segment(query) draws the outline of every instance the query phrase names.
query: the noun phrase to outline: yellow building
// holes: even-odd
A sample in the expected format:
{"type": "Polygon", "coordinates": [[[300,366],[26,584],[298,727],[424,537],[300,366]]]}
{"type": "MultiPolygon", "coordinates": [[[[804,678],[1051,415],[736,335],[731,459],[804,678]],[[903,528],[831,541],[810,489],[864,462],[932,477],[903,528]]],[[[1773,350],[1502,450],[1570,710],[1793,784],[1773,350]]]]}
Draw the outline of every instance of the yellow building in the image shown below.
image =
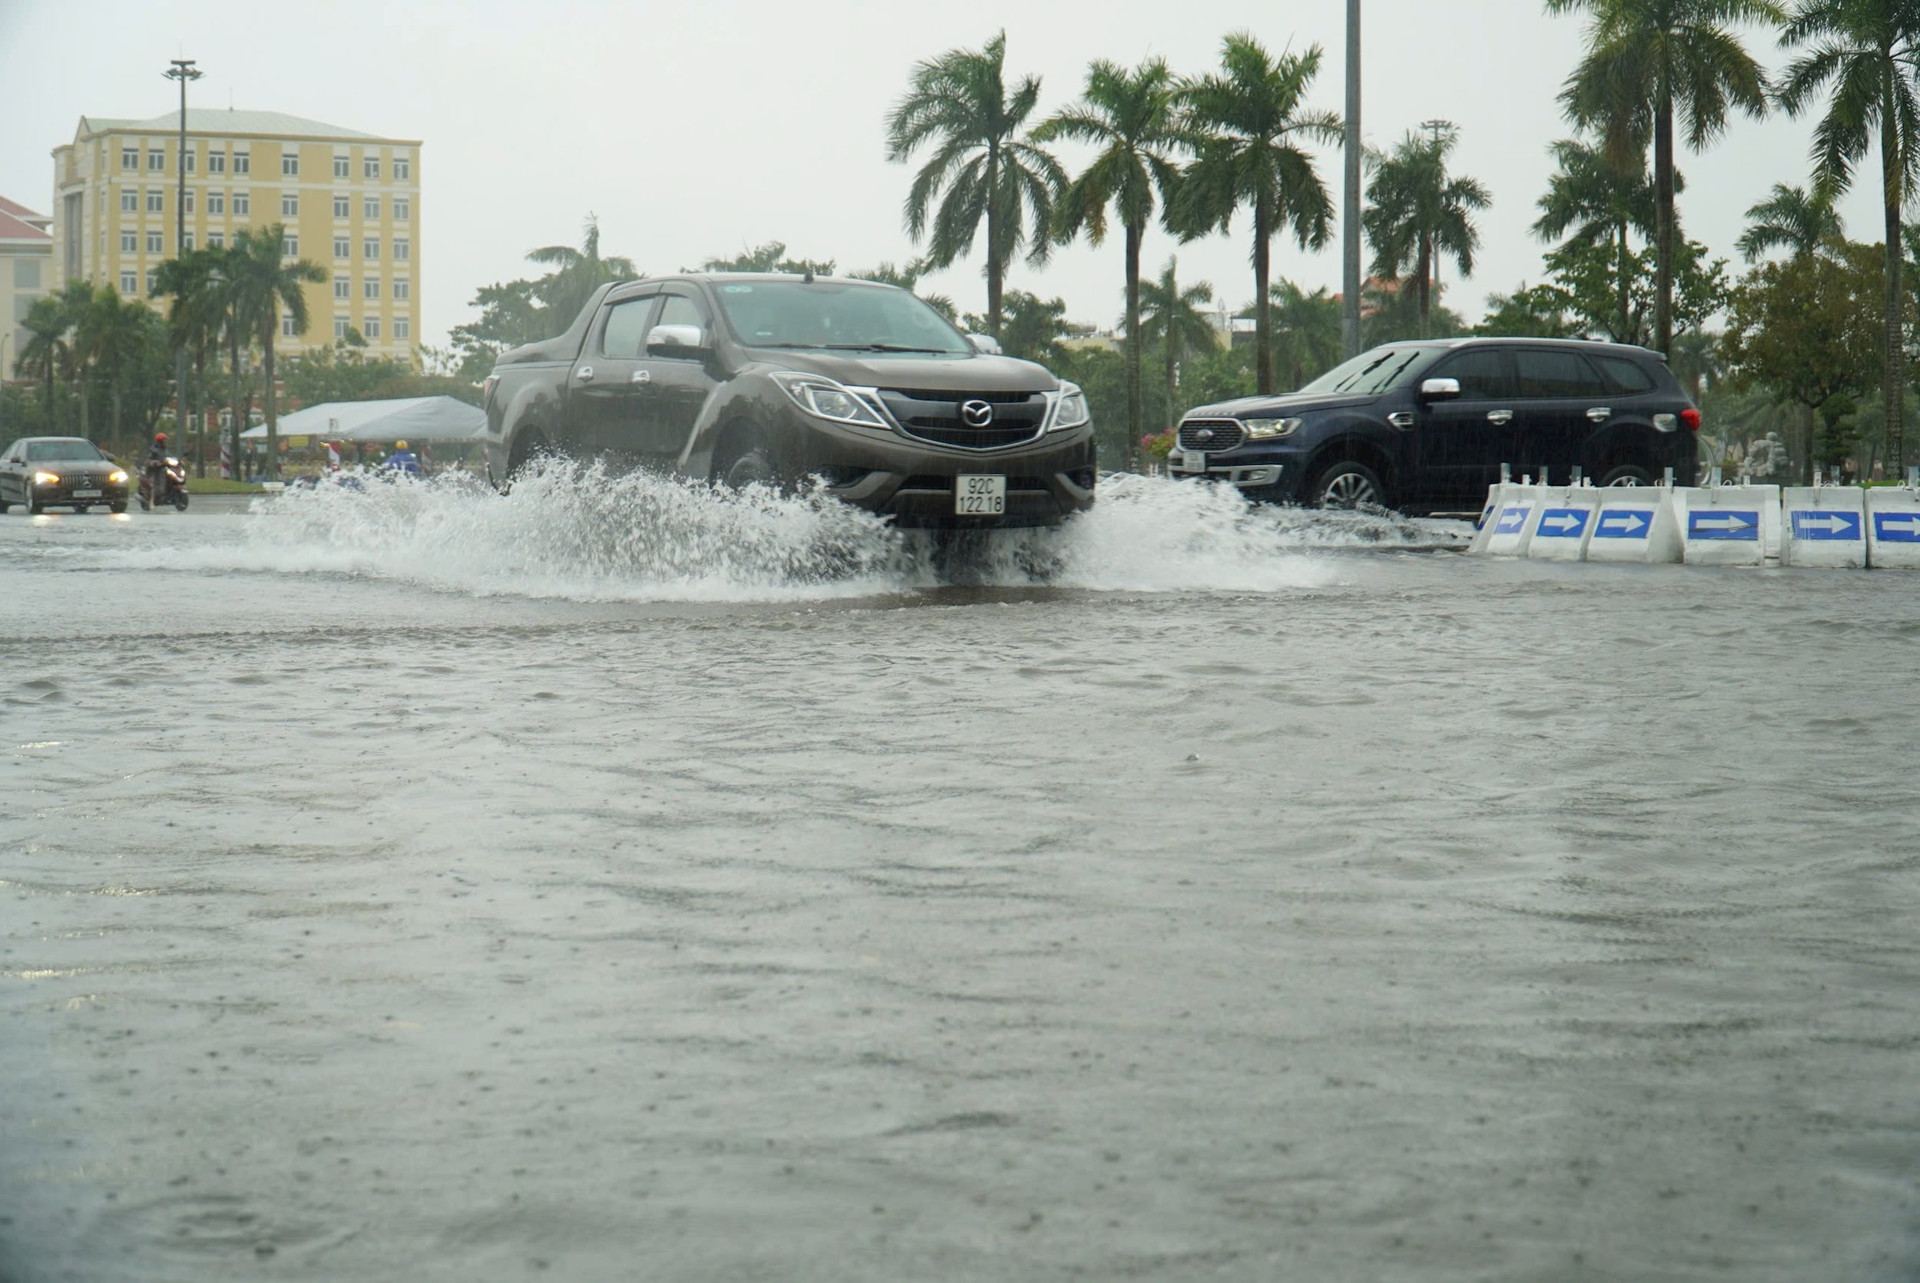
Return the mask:
{"type": "MultiPolygon", "coordinates": [[[[280,113],[191,108],[186,115],[186,246],[223,246],[237,230],[284,223],[287,259],[306,258],[328,272],[328,281],[305,287],[310,326],[304,335],[293,335],[291,318],[283,315],[279,355],[330,344],[353,327],[368,341],[368,355],[410,360],[420,337],[420,142],[369,135],[280,113]]],[[[126,296],[147,298],[159,264],[175,254],[180,138],[179,113],[142,121],[81,117],[73,142],[55,149],[54,275],[113,286],[126,296]]]]}

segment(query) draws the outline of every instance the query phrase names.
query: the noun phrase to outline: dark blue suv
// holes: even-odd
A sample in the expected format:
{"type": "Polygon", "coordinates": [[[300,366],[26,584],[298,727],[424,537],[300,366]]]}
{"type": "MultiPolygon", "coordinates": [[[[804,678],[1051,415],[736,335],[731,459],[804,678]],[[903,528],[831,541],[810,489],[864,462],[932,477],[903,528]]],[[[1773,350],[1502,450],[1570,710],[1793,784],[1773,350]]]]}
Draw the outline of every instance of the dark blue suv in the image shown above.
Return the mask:
{"type": "Polygon", "coordinates": [[[1584,341],[1508,338],[1468,338],[1390,344],[1363,353],[1290,394],[1245,398],[1190,410],[1181,421],[1169,463],[1175,477],[1203,477],[1237,485],[1249,499],[1320,506],[1377,505],[1414,513],[1478,511],[1504,463],[1514,474],[1565,482],[1575,466],[1599,485],[1652,484],[1670,467],[1680,485],[1693,483],[1700,415],[1660,355],[1639,347],[1584,341]]]}

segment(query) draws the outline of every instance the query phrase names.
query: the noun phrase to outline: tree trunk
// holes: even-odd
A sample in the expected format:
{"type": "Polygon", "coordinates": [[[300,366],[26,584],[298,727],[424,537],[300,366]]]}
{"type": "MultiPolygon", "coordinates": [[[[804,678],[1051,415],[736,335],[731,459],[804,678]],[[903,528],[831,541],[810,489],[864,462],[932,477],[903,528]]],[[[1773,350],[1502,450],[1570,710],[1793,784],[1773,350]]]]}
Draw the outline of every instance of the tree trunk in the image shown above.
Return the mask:
{"type": "Polygon", "coordinates": [[[987,186],[986,216],[987,226],[987,254],[988,318],[989,332],[997,341],[1002,331],[1002,308],[1004,264],[1000,242],[1001,213],[997,193],[999,160],[997,150],[989,153],[985,179],[987,186]]]}
{"type": "Polygon", "coordinates": [[[206,473],[205,429],[206,419],[207,385],[205,375],[207,355],[205,347],[201,346],[196,352],[195,365],[194,388],[197,395],[194,430],[196,461],[196,478],[204,480],[206,473]]]}
{"type": "Polygon", "coordinates": [[[1430,300],[1432,269],[1432,250],[1426,235],[1422,234],[1419,239],[1419,246],[1417,255],[1419,314],[1419,334],[1422,339],[1431,338],[1430,321],[1430,300]]]}
{"type": "Polygon", "coordinates": [[[1143,226],[1130,224],[1126,229],[1125,253],[1127,350],[1128,428],[1126,459],[1127,471],[1137,471],[1143,423],[1141,379],[1143,348],[1140,331],[1140,257],[1144,231],[1143,226]]]}
{"type": "Polygon", "coordinates": [[[1655,123],[1656,242],[1655,348],[1663,355],[1670,355],[1672,336],[1672,279],[1674,250],[1674,195],[1673,117],[1670,87],[1663,76],[1659,92],[1655,123]]]}
{"type": "Polygon", "coordinates": [[[228,338],[230,361],[230,413],[229,436],[234,480],[238,480],[243,476],[240,435],[245,425],[241,391],[242,387],[240,347],[237,329],[230,329],[228,338]]]}
{"type": "Polygon", "coordinates": [[[1638,337],[1632,333],[1631,306],[1631,253],[1629,245],[1629,225],[1624,217],[1617,226],[1618,257],[1618,299],[1619,315],[1615,341],[1621,343],[1631,343],[1638,337]]]}
{"type": "Polygon", "coordinates": [[[264,385],[263,395],[266,427],[267,462],[265,474],[269,480],[279,480],[277,416],[274,381],[274,349],[275,331],[278,327],[277,308],[269,307],[269,317],[263,329],[263,363],[264,385]]]}
{"type": "Polygon", "coordinates": [[[1904,347],[1902,339],[1903,302],[1901,276],[1901,209],[1905,193],[1895,140],[1889,121],[1897,118],[1883,105],[1881,120],[1881,149],[1885,230],[1885,269],[1883,393],[1885,430],[1890,477],[1898,478],[1904,465],[1904,347]]]}
{"type": "Polygon", "coordinates": [[[1253,259],[1256,287],[1255,308],[1256,330],[1256,388],[1261,395],[1270,395],[1274,390],[1273,354],[1271,348],[1269,283],[1270,275],[1270,217],[1264,199],[1255,202],[1253,259]]]}
{"type": "MultiPolygon", "coordinates": [[[[1168,315],[1165,319],[1163,338],[1165,348],[1164,355],[1168,413],[1176,424],[1180,416],[1180,402],[1177,394],[1178,352],[1175,340],[1175,328],[1172,316],[1168,315]]],[[[1170,298],[1178,298],[1177,293],[1171,293],[1170,298]]]]}

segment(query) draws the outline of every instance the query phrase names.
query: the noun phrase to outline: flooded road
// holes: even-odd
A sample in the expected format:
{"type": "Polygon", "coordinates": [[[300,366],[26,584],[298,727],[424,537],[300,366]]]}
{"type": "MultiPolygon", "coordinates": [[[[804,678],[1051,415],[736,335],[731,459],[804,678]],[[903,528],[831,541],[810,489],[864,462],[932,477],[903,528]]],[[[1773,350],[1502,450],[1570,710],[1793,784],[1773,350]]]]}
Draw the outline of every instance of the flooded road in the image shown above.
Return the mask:
{"type": "Polygon", "coordinates": [[[1456,557],[1457,527],[1243,510],[1235,498],[1153,481],[1112,485],[1090,519],[1057,534],[995,545],[961,586],[942,585],[920,547],[836,508],[553,475],[501,499],[449,487],[293,494],[256,512],[0,519],[0,1280],[948,1279],[1903,1280],[1920,1268],[1920,802],[1914,777],[1920,578],[1903,574],[1524,565],[1456,557]]]}

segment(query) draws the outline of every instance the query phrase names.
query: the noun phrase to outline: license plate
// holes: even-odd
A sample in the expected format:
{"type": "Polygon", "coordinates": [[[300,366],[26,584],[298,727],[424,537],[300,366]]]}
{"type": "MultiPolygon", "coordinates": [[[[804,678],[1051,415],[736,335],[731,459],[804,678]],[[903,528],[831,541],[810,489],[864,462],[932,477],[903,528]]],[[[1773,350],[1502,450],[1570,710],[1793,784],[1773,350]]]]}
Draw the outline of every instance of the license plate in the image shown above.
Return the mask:
{"type": "Polygon", "coordinates": [[[955,514],[960,515],[1001,515],[1005,513],[1006,477],[1002,475],[976,475],[957,475],[955,489],[955,514]]]}
{"type": "Polygon", "coordinates": [[[101,497],[102,492],[98,489],[76,489],[70,492],[73,498],[96,498],[101,497]]]}
{"type": "Polygon", "coordinates": [[[1206,456],[1203,451],[1189,451],[1182,452],[1181,467],[1182,471],[1201,472],[1206,471],[1206,456]]]}

